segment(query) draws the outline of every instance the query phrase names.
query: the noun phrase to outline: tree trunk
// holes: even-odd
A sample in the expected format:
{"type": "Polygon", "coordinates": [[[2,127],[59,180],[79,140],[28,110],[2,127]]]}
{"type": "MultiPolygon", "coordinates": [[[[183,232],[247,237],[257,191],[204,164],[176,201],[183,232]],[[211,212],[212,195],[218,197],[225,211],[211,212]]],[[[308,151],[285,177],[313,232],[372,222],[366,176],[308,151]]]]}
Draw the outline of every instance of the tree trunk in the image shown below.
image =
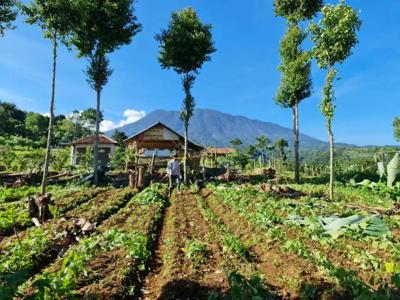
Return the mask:
{"type": "Polygon", "coordinates": [[[294,143],[294,159],[295,163],[294,170],[294,179],[296,183],[300,183],[300,171],[299,150],[299,130],[298,109],[298,104],[296,103],[293,108],[293,123],[294,143]]]}
{"type": "Polygon", "coordinates": [[[184,182],[187,186],[188,182],[188,176],[187,172],[188,170],[187,166],[188,152],[188,126],[189,126],[188,122],[185,122],[184,126],[185,128],[185,132],[184,139],[185,137],[184,146],[184,182]]]}
{"type": "Polygon", "coordinates": [[[52,88],[50,104],[50,111],[49,122],[47,142],[45,160],[43,171],[42,183],[41,186],[41,195],[44,195],[46,193],[46,189],[48,177],[48,172],[51,155],[51,151],[52,131],[53,127],[54,109],[55,91],[56,71],[57,49],[57,36],[55,33],[53,36],[53,58],[52,81],[52,88]]]}
{"type": "Polygon", "coordinates": [[[328,121],[327,128],[329,139],[330,145],[329,149],[330,155],[330,172],[329,191],[329,196],[332,201],[334,198],[334,136],[332,130],[332,125],[330,121],[328,121]]]}
{"type": "Polygon", "coordinates": [[[95,137],[93,161],[94,181],[94,185],[98,185],[98,157],[99,141],[99,137],[100,117],[100,103],[101,89],[97,87],[96,92],[96,126],[95,137]]]}

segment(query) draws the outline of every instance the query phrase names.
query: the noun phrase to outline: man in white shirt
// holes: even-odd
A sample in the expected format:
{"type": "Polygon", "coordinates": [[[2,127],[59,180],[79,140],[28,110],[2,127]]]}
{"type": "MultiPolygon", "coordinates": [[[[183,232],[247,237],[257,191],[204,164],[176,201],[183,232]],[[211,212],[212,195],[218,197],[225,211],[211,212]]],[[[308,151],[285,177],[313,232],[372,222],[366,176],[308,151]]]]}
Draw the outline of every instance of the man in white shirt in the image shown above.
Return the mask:
{"type": "Polygon", "coordinates": [[[177,186],[178,192],[180,192],[181,179],[180,166],[179,160],[177,159],[177,155],[178,154],[174,153],[171,160],[168,162],[166,171],[169,178],[169,194],[168,196],[170,197],[175,184],[176,182],[177,186]]]}

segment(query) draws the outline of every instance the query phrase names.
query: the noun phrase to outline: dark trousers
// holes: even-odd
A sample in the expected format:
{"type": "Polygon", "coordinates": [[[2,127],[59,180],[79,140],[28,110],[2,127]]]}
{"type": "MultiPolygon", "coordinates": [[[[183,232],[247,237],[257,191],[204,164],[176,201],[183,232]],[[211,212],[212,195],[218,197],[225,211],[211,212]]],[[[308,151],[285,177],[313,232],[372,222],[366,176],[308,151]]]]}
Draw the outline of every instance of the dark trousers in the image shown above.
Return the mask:
{"type": "Polygon", "coordinates": [[[169,196],[171,196],[172,191],[175,185],[177,185],[178,192],[180,190],[181,180],[180,181],[180,176],[175,175],[171,175],[170,177],[169,175],[169,196]]]}

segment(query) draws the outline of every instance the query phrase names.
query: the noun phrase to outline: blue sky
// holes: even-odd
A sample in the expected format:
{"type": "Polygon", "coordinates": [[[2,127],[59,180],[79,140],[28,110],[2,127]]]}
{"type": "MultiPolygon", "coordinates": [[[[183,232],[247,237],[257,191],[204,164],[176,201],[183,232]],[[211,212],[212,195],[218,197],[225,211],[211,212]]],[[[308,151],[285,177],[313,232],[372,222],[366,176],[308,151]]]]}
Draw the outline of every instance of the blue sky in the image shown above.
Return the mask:
{"type": "MultiPolygon", "coordinates": [[[[179,77],[172,71],[162,70],[157,62],[158,48],[154,35],[167,25],[172,11],[190,6],[195,8],[203,21],[213,25],[213,35],[217,52],[213,54],[211,62],[206,63],[196,81],[193,92],[199,108],[210,108],[236,115],[242,115],[291,127],[291,111],[277,106],[272,100],[278,86],[280,75],[277,69],[279,62],[278,46],[285,29],[284,19],[273,17],[271,0],[226,1],[204,0],[141,0],[135,5],[137,15],[144,28],[134,39],[131,45],[125,46],[110,55],[111,63],[114,72],[102,95],[102,109],[107,121],[104,125],[113,126],[131,121],[156,109],[178,110],[183,97],[179,77]]],[[[392,122],[394,115],[400,115],[400,0],[348,0],[349,4],[360,10],[363,23],[359,36],[360,42],[354,50],[354,54],[339,68],[339,74],[342,79],[336,83],[337,110],[334,122],[334,130],[337,141],[362,145],[371,144],[394,144],[392,122]]],[[[13,102],[23,109],[46,113],[49,105],[51,72],[51,42],[43,38],[39,27],[26,25],[20,17],[16,30],[7,32],[6,36],[0,39],[0,100],[13,102]]],[[[86,65],[85,59],[77,59],[75,51],[69,52],[63,48],[59,52],[56,97],[56,113],[63,113],[95,106],[95,95],[86,82],[83,70],[86,65]]],[[[326,141],[324,120],[319,111],[319,106],[324,73],[313,66],[313,95],[300,105],[300,124],[302,132],[326,141]]]]}

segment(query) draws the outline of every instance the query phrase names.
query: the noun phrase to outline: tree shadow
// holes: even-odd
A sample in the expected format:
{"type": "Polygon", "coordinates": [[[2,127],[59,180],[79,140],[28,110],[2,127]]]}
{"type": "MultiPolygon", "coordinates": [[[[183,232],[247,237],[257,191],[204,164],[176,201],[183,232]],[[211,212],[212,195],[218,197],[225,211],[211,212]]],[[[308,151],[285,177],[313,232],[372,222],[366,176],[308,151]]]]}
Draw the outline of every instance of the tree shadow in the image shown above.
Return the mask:
{"type": "Polygon", "coordinates": [[[157,298],[160,300],[175,300],[179,299],[184,300],[199,300],[208,299],[209,295],[215,291],[219,293],[222,292],[220,287],[211,286],[203,285],[198,282],[193,281],[188,279],[176,279],[169,282],[162,287],[161,295],[157,298]]]}

